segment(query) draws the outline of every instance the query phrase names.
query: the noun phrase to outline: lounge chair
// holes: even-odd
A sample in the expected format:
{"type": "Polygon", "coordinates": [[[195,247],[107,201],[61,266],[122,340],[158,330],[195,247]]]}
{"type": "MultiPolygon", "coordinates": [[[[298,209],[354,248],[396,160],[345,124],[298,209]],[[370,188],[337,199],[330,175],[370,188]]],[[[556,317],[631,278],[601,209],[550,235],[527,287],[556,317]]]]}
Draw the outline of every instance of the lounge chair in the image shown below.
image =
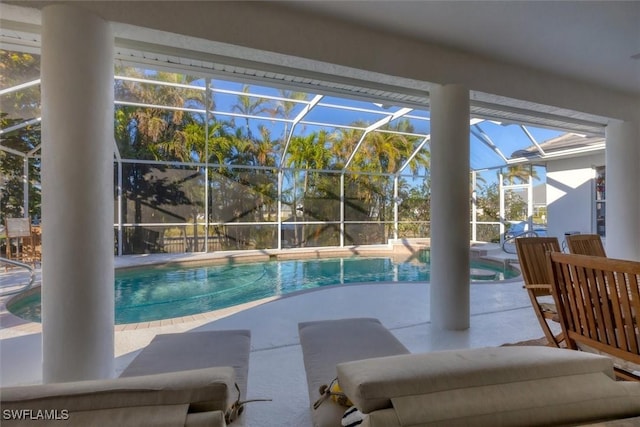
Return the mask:
{"type": "Polygon", "coordinates": [[[375,319],[364,318],[302,323],[299,327],[311,403],[315,403],[321,392],[314,387],[324,378],[324,384],[330,384],[335,377],[342,393],[352,407],[340,406],[329,396],[313,409],[314,426],[340,427],[342,414],[355,408],[362,417],[362,426],[506,426],[587,425],[598,421],[601,425],[640,425],[640,383],[616,382],[610,358],[592,354],[542,346],[532,347],[521,346],[454,350],[407,355],[403,345],[387,347],[396,338],[375,319]],[[333,361],[347,358],[355,354],[359,358],[333,365],[333,361]],[[376,354],[395,351],[400,354],[380,357],[376,354]],[[623,418],[628,424],[614,424],[623,418]]]}
{"type": "MultiPolygon", "coordinates": [[[[343,362],[362,359],[370,357],[377,357],[401,354],[408,354],[409,350],[375,318],[351,318],[333,320],[305,322],[299,323],[299,335],[302,348],[307,379],[309,398],[312,404],[321,397],[319,390],[321,386],[326,385],[336,376],[336,365],[343,362]]],[[[340,419],[346,410],[331,398],[312,411],[314,426],[319,427],[340,425],[340,419]]]]}
{"type": "Polygon", "coordinates": [[[250,346],[250,332],[246,330],[231,330],[159,335],[135,358],[119,378],[9,387],[0,389],[3,426],[24,425],[42,426],[53,425],[99,426],[106,425],[129,426],[206,426],[223,427],[242,413],[242,406],[238,404],[238,399],[246,396],[248,365],[250,346]],[[41,414],[52,419],[36,418],[41,414]],[[238,396],[238,388],[244,393],[238,396]]]}

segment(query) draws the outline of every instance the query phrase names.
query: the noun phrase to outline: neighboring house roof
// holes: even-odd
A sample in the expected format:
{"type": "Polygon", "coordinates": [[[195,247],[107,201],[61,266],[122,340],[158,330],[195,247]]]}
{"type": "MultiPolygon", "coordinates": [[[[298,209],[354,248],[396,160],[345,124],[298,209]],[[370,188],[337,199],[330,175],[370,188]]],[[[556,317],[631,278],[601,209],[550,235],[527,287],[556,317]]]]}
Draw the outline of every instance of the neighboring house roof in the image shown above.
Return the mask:
{"type": "MultiPolygon", "coordinates": [[[[573,151],[580,150],[591,151],[588,149],[596,149],[600,147],[604,149],[605,138],[598,136],[584,136],[572,133],[567,133],[539,144],[540,148],[548,155],[569,150],[573,151]]],[[[516,158],[523,157],[527,158],[538,157],[543,157],[536,146],[532,145],[525,149],[514,151],[510,158],[516,158]]]]}

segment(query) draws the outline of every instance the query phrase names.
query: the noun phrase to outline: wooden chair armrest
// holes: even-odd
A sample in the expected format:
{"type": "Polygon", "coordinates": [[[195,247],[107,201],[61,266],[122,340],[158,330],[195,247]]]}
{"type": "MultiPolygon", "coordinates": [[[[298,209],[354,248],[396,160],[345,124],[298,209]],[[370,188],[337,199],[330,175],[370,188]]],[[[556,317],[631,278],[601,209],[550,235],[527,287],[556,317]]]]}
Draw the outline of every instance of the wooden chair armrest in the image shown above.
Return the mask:
{"type": "Polygon", "coordinates": [[[542,289],[550,291],[552,290],[552,288],[551,284],[526,284],[525,283],[524,288],[529,289],[542,289]]]}

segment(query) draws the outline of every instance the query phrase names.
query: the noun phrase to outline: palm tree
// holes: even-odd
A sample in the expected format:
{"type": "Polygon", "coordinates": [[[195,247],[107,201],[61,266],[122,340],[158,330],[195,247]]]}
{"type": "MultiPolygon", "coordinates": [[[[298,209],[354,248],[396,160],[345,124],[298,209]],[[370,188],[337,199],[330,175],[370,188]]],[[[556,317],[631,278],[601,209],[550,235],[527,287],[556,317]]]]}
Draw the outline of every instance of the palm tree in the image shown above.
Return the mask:
{"type": "Polygon", "coordinates": [[[255,142],[253,147],[254,161],[256,165],[265,166],[273,166],[275,162],[273,157],[274,149],[274,145],[271,139],[270,129],[263,125],[259,125],[258,128],[260,136],[260,140],[256,141],[255,142]]]}
{"type": "Polygon", "coordinates": [[[307,100],[309,96],[307,93],[295,91],[281,89],[279,92],[281,98],[285,98],[289,100],[277,100],[274,105],[269,111],[272,116],[277,117],[282,117],[286,119],[290,119],[293,111],[300,103],[295,101],[303,101],[307,100]]]}
{"type": "MultiPolygon", "coordinates": [[[[174,160],[188,162],[204,159],[205,143],[203,120],[192,113],[178,110],[150,107],[117,106],[115,117],[115,132],[116,140],[122,159],[174,160]]],[[[166,173],[168,167],[136,163],[123,166],[125,174],[123,190],[126,197],[132,200],[134,208],[133,222],[144,223],[142,216],[144,209],[156,216],[155,223],[168,216],[173,220],[186,221],[189,216],[196,218],[197,214],[192,211],[203,204],[202,197],[198,197],[197,173],[190,178],[185,176],[175,178],[166,173]],[[152,170],[158,171],[153,174],[163,177],[151,181],[148,177],[152,170]],[[168,205],[175,207],[171,209],[164,208],[168,205]]],[[[115,86],[116,99],[132,100],[153,105],[163,105],[181,107],[188,103],[203,103],[201,91],[185,89],[170,85],[153,84],[117,79],[115,86]]],[[[132,240],[124,243],[128,252],[143,249],[144,230],[137,226],[133,231],[132,240]]],[[[153,76],[156,80],[174,83],[182,83],[193,80],[190,76],[159,72],[153,76]]],[[[146,73],[134,68],[118,68],[117,74],[142,78],[149,77],[146,73]]],[[[124,203],[124,211],[125,218],[128,204],[124,203]]]]}
{"type": "Polygon", "coordinates": [[[250,139],[252,136],[252,132],[250,126],[250,118],[247,116],[255,116],[270,110],[269,100],[262,98],[249,95],[250,91],[250,85],[244,84],[241,92],[248,94],[246,95],[239,95],[237,103],[232,107],[232,111],[245,115],[246,129],[246,134],[250,139]]]}
{"type": "Polygon", "coordinates": [[[234,134],[231,139],[232,143],[230,152],[229,163],[240,165],[251,165],[253,157],[252,153],[254,144],[253,141],[243,136],[241,129],[236,129],[234,134]]]}
{"type": "MultiPolygon", "coordinates": [[[[308,94],[303,92],[280,89],[279,92],[280,97],[288,100],[278,100],[274,102],[273,107],[268,110],[269,114],[273,117],[280,117],[291,121],[295,108],[301,103],[295,101],[304,101],[308,99],[308,94]]],[[[285,122],[281,141],[287,141],[289,130],[289,122],[285,122]]]]}
{"type": "MultiPolygon", "coordinates": [[[[273,192],[277,192],[277,177],[266,172],[262,171],[254,186],[259,196],[257,203],[257,208],[264,210],[266,207],[267,215],[267,221],[271,220],[271,214],[273,205],[277,197],[273,192]]],[[[254,153],[256,164],[262,166],[272,166],[276,163],[273,156],[274,150],[274,145],[272,141],[269,129],[264,126],[259,126],[261,139],[254,146],[254,153]]],[[[263,213],[258,220],[263,221],[263,213]]]]}
{"type": "MultiPolygon", "coordinates": [[[[362,137],[363,131],[351,128],[341,128],[334,132],[331,138],[333,143],[330,150],[332,160],[331,169],[340,169],[344,168],[346,161],[354,150],[361,137],[362,137]]],[[[354,127],[366,127],[368,124],[361,122],[356,122],[351,125],[354,127]]]]}
{"type": "Polygon", "coordinates": [[[530,165],[522,164],[507,166],[506,173],[503,173],[503,179],[511,185],[517,183],[515,182],[520,182],[524,183],[528,182],[530,176],[538,181],[539,177],[536,169],[531,167],[530,165]]]}
{"type": "MultiPolygon", "coordinates": [[[[361,171],[388,174],[394,174],[410,157],[415,149],[417,137],[401,134],[393,132],[411,132],[412,128],[408,121],[401,121],[387,127],[388,132],[381,130],[369,133],[366,137],[360,149],[354,157],[354,168],[361,171]]],[[[389,209],[392,191],[392,183],[388,176],[376,175],[358,178],[360,182],[352,184],[351,188],[358,190],[353,195],[359,202],[362,215],[370,216],[375,213],[380,220],[384,220],[389,209]]],[[[415,173],[421,167],[426,167],[428,163],[428,154],[423,150],[414,157],[409,166],[415,173]]]]}
{"type": "MultiPolygon", "coordinates": [[[[290,167],[294,169],[294,186],[297,179],[296,169],[304,174],[302,185],[302,206],[303,218],[309,219],[309,206],[307,203],[309,192],[310,182],[316,182],[318,175],[317,170],[325,169],[329,163],[330,155],[325,146],[330,139],[329,133],[324,131],[310,133],[306,136],[296,136],[292,138],[289,147],[289,155],[286,160],[286,167],[290,167]]],[[[292,209],[295,223],[297,214],[298,197],[294,190],[292,209]]]]}

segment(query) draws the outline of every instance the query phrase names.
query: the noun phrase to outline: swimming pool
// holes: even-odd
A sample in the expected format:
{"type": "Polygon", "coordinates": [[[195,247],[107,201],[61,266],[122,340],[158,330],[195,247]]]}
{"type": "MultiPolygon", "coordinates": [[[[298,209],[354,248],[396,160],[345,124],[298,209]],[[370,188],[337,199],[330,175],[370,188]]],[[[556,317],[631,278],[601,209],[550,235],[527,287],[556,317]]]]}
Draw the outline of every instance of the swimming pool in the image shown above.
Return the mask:
{"type": "MultiPolygon", "coordinates": [[[[360,257],[313,259],[275,260],[266,262],[180,267],[150,267],[116,272],[115,285],[116,324],[137,323],[179,317],[212,311],[266,298],[325,286],[369,282],[382,282],[429,281],[428,255],[422,255],[420,261],[398,262],[386,257],[360,257]]],[[[10,312],[26,320],[40,322],[40,292],[35,292],[12,299],[7,307],[10,312]]],[[[519,275],[518,269],[486,261],[472,260],[472,272],[494,273],[479,275],[492,281],[508,279],[519,275]]]]}

